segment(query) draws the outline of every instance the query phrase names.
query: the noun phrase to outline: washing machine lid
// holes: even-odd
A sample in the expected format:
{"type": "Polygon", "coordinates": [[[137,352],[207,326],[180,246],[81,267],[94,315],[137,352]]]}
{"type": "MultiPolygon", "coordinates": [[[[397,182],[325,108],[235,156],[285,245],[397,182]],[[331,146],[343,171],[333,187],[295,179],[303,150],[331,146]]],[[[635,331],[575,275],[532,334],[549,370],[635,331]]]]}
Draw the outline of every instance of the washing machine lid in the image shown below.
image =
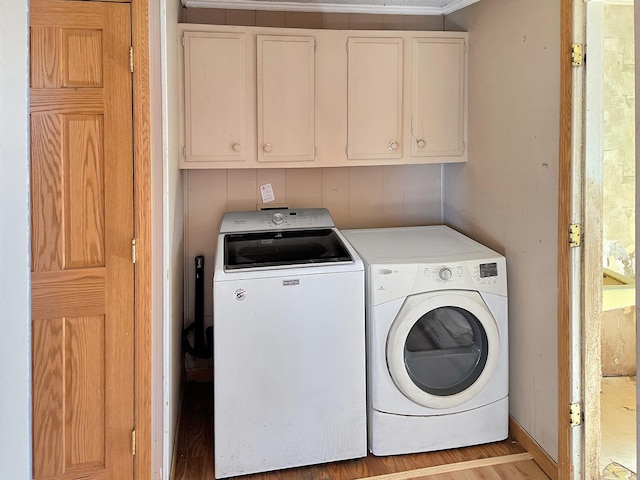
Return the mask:
{"type": "Polygon", "coordinates": [[[410,400],[425,407],[443,409],[455,407],[468,402],[481,392],[491,379],[496,367],[500,351],[499,333],[496,321],[479,294],[473,291],[453,291],[429,292],[410,296],[406,299],[389,331],[387,342],[386,355],[389,372],[397,388],[410,400]]]}
{"type": "Polygon", "coordinates": [[[226,271],[251,268],[271,268],[296,265],[317,265],[353,262],[352,256],[334,229],[327,229],[265,231],[224,235],[224,267],[226,271]]]}

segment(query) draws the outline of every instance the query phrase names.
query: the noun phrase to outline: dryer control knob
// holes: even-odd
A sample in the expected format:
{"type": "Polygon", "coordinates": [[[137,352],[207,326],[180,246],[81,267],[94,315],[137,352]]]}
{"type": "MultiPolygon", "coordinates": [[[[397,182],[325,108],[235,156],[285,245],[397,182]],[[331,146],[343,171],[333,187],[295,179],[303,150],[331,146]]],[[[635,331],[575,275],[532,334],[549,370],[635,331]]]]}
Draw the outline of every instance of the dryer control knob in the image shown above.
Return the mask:
{"type": "Polygon", "coordinates": [[[275,213],[272,218],[272,222],[277,225],[279,225],[283,223],[284,221],[284,215],[281,213],[275,213]]]}
{"type": "Polygon", "coordinates": [[[439,270],[439,276],[442,280],[447,281],[451,280],[452,276],[452,272],[449,268],[445,267],[439,270]]]}

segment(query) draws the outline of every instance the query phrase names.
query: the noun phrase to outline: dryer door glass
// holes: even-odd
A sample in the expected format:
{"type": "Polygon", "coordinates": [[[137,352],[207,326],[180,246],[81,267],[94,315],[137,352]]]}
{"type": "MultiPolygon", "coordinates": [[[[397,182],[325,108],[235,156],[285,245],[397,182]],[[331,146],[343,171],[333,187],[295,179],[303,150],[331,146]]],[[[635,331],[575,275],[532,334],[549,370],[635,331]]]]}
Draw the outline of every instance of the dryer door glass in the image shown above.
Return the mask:
{"type": "Polygon", "coordinates": [[[434,309],[423,315],[411,328],[407,337],[404,349],[405,366],[412,381],[422,390],[432,395],[445,396],[456,394],[466,389],[476,381],[486,365],[488,353],[488,344],[487,335],[480,321],[470,312],[462,308],[446,306],[434,309]]]}

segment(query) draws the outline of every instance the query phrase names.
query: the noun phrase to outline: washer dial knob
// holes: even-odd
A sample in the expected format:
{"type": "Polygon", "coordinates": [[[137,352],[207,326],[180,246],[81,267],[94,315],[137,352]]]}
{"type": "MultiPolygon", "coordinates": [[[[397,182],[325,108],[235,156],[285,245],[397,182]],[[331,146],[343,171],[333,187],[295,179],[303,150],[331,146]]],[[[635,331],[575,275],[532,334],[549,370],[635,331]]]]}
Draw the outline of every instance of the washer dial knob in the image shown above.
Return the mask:
{"type": "Polygon", "coordinates": [[[272,218],[272,222],[277,225],[279,225],[283,223],[284,221],[284,215],[281,213],[275,213],[272,218]]]}
{"type": "Polygon", "coordinates": [[[442,280],[447,281],[451,280],[452,276],[452,272],[450,268],[446,267],[442,267],[439,272],[439,276],[442,280]]]}

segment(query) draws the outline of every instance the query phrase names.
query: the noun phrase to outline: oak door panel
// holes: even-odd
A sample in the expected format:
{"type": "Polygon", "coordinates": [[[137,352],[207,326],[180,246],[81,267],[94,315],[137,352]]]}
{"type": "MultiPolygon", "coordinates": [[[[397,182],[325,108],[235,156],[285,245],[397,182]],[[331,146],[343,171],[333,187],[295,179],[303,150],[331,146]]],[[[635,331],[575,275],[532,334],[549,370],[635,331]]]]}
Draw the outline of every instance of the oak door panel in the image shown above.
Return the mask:
{"type": "Polygon", "coordinates": [[[132,81],[129,65],[131,26],[130,5],[122,3],[32,0],[30,13],[31,39],[31,101],[32,311],[33,349],[33,462],[35,479],[96,479],[123,480],[133,478],[131,432],[134,427],[133,365],[134,361],[134,267],[132,262],[133,214],[132,81]]]}

